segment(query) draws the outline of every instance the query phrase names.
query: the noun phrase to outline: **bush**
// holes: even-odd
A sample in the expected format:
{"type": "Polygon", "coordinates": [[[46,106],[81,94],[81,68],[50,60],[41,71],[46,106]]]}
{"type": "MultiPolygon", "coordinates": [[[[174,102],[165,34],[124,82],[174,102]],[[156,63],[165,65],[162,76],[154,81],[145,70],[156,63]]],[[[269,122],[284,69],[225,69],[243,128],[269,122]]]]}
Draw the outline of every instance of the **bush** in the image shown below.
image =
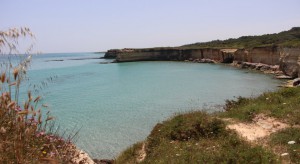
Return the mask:
{"type": "Polygon", "coordinates": [[[238,106],[246,103],[247,101],[248,103],[248,99],[240,96],[236,98],[238,99],[236,100],[228,100],[228,98],[225,102],[225,106],[222,108],[226,111],[229,111],[233,109],[234,108],[238,107],[238,106]]]}
{"type": "Polygon", "coordinates": [[[207,115],[203,113],[194,119],[193,120],[189,119],[189,116],[185,117],[187,115],[180,115],[174,118],[174,122],[170,128],[172,129],[172,130],[169,135],[172,140],[186,141],[192,139],[198,140],[200,138],[207,138],[216,137],[220,135],[222,135],[225,130],[225,124],[221,120],[214,118],[210,118],[206,116],[207,115]]]}
{"type": "MultiPolygon", "coordinates": [[[[247,142],[240,139],[237,133],[225,129],[224,123],[222,121],[202,112],[192,112],[190,113],[178,115],[171,119],[162,123],[156,125],[145,142],[147,155],[143,163],[276,163],[276,156],[272,153],[264,149],[260,146],[252,145],[247,142]]],[[[142,144],[138,143],[125,151],[116,159],[116,163],[136,163],[137,152],[141,150],[142,144]]]]}

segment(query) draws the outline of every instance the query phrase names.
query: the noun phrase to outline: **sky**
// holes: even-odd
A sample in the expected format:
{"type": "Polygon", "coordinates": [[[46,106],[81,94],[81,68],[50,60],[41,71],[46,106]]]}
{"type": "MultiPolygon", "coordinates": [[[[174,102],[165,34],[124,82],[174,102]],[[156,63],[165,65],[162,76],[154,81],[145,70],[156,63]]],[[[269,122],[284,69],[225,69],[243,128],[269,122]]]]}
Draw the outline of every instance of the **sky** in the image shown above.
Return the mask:
{"type": "Polygon", "coordinates": [[[6,30],[13,27],[28,27],[32,30],[36,37],[36,45],[39,50],[46,53],[69,52],[92,52],[105,51],[109,49],[120,48],[138,48],[153,47],[176,46],[198,42],[203,42],[212,40],[234,38],[246,35],[259,35],[269,33],[277,33],[300,25],[300,0],[187,0],[0,0],[0,30],[6,30]]]}

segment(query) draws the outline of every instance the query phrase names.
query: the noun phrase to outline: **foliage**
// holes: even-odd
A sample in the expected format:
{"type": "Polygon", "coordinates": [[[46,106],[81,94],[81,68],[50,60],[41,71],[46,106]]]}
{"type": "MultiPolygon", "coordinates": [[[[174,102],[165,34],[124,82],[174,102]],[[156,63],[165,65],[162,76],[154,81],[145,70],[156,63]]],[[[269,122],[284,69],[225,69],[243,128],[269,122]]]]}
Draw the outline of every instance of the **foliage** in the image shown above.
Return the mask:
{"type": "Polygon", "coordinates": [[[54,129],[53,123],[51,123],[52,117],[47,113],[46,118],[42,118],[42,108],[46,107],[44,104],[40,105],[41,96],[33,96],[29,90],[27,96],[23,95],[21,97],[27,97],[22,104],[19,99],[20,93],[20,85],[26,77],[26,74],[32,57],[28,53],[32,48],[31,46],[24,55],[19,55],[18,49],[19,43],[19,38],[24,37],[34,38],[34,37],[29,28],[14,28],[7,31],[0,31],[0,51],[2,55],[1,57],[8,56],[7,60],[1,62],[0,83],[0,163],[58,163],[56,162],[65,163],[70,161],[74,153],[74,149],[69,139],[66,140],[58,135],[58,131],[54,129]],[[11,57],[19,57],[20,62],[16,63],[12,62],[11,57]]]}
{"type": "Polygon", "coordinates": [[[225,103],[224,110],[227,111],[231,110],[233,108],[238,107],[238,106],[246,103],[248,99],[240,96],[235,100],[226,100],[225,103]]]}
{"type": "Polygon", "coordinates": [[[204,116],[198,115],[200,116],[196,117],[191,116],[195,113],[189,113],[191,114],[179,115],[173,118],[172,124],[168,124],[171,126],[167,129],[169,129],[173,130],[168,135],[170,139],[175,140],[186,141],[191,139],[208,138],[217,137],[223,134],[225,130],[225,125],[221,120],[214,118],[207,117],[205,113],[200,113],[204,116]]]}
{"type": "Polygon", "coordinates": [[[139,158],[140,154],[140,150],[142,149],[143,145],[143,143],[141,142],[139,142],[137,143],[132,146],[128,148],[123,152],[122,153],[118,158],[116,162],[116,163],[125,164],[130,164],[137,163],[137,160],[135,159],[139,158]]]}
{"type": "MultiPolygon", "coordinates": [[[[178,115],[171,119],[155,126],[151,133],[145,142],[147,155],[143,163],[275,163],[276,159],[275,155],[259,146],[252,146],[239,138],[236,133],[225,129],[224,122],[207,114],[200,112],[192,112],[190,113],[178,115]],[[201,134],[196,125],[201,125],[201,134]],[[177,137],[172,137],[172,134],[176,134],[177,137]],[[183,138],[181,134],[185,134],[183,138]],[[198,135],[193,134],[195,133],[199,133],[198,135]],[[191,134],[190,131],[194,131],[191,134]]],[[[128,149],[117,158],[116,163],[129,163],[135,161],[136,155],[142,144],[139,143],[128,149]]]]}
{"type": "Polygon", "coordinates": [[[243,36],[236,39],[231,38],[226,40],[214,40],[214,41],[198,43],[190,44],[182,46],[182,48],[250,48],[257,47],[272,46],[293,47],[300,47],[300,27],[293,27],[291,30],[285,31],[279,33],[271,34],[267,34],[259,36],[243,36]]]}
{"type": "MultiPolygon", "coordinates": [[[[254,98],[247,98],[239,97],[235,100],[227,100],[224,107],[225,111],[209,115],[202,112],[194,112],[178,115],[171,119],[156,125],[144,143],[147,155],[145,159],[142,163],[278,163],[282,162],[291,163],[299,163],[300,156],[299,155],[300,149],[299,145],[300,141],[300,131],[298,127],[300,123],[300,87],[295,88],[283,88],[277,91],[265,93],[258,97],[254,98]],[[225,123],[218,118],[234,118],[241,121],[251,121],[254,116],[261,113],[277,118],[288,123],[294,127],[287,128],[273,134],[269,138],[265,138],[260,142],[263,142],[263,147],[256,144],[251,144],[238,137],[236,133],[225,128],[225,123]],[[289,141],[295,141],[295,144],[288,144],[289,141]],[[288,156],[280,156],[284,153],[288,153],[288,156]]],[[[124,151],[116,160],[117,163],[136,163],[139,153],[142,148],[143,143],[138,143],[124,151]]]]}
{"type": "Polygon", "coordinates": [[[283,88],[277,91],[273,92],[266,93],[256,98],[240,98],[237,100],[231,100],[226,101],[225,109],[227,112],[220,113],[220,116],[225,117],[235,118],[244,121],[251,121],[254,115],[259,113],[263,113],[270,116],[284,120],[292,125],[300,125],[300,86],[295,88],[283,88]]]}
{"type": "Polygon", "coordinates": [[[271,138],[270,143],[273,147],[280,147],[280,150],[286,150],[279,153],[282,153],[288,152],[289,155],[287,156],[291,162],[295,163],[299,163],[300,161],[300,129],[298,128],[287,128],[276,133],[272,134],[271,138]],[[287,143],[291,141],[295,141],[295,143],[293,144],[289,144],[287,143]]]}

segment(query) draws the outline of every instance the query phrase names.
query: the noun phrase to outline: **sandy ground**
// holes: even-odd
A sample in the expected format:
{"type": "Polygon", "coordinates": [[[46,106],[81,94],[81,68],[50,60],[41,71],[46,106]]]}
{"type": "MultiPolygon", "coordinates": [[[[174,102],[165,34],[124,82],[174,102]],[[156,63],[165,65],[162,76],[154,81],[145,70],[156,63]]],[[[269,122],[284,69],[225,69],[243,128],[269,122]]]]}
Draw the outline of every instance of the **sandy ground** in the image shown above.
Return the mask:
{"type": "Polygon", "coordinates": [[[260,114],[254,118],[252,123],[232,123],[227,126],[228,129],[232,129],[236,131],[238,134],[244,138],[249,141],[255,141],[261,138],[268,136],[272,133],[285,128],[289,126],[288,125],[275,119],[275,118],[264,116],[266,115],[260,114]]]}

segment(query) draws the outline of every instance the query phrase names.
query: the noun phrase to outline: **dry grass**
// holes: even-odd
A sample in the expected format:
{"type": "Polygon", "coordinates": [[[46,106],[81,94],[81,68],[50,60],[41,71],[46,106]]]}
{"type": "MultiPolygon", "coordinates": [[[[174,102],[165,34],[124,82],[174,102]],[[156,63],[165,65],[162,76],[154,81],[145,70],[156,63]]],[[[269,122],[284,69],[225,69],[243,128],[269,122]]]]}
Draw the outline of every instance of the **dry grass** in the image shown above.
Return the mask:
{"type": "MultiPolygon", "coordinates": [[[[71,137],[65,139],[60,136],[57,130],[55,131],[52,123],[53,119],[48,113],[43,115],[42,109],[46,107],[40,104],[41,96],[34,97],[29,90],[27,95],[20,95],[20,86],[26,77],[26,73],[31,61],[31,55],[25,55],[19,56],[19,63],[13,63],[9,55],[18,56],[18,41],[20,37],[26,37],[35,38],[28,28],[16,28],[5,31],[0,31],[0,52],[3,56],[8,54],[8,60],[0,62],[0,103],[0,163],[71,163],[77,150],[70,141],[71,137]],[[26,99],[24,103],[20,103],[19,96],[26,99]]],[[[33,48],[29,47],[28,52],[33,48]]]]}

